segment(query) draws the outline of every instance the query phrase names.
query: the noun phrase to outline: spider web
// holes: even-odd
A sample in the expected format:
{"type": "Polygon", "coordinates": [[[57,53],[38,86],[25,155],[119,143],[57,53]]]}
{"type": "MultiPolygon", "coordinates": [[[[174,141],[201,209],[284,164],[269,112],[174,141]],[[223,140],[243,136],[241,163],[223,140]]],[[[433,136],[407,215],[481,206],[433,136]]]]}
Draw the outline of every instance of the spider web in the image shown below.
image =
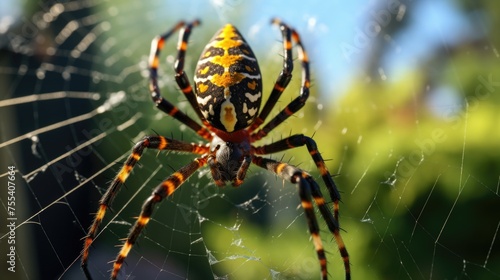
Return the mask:
{"type": "MultiPolygon", "coordinates": [[[[255,51],[263,72],[265,93],[269,92],[282,64],[279,31],[269,26],[269,18],[279,15],[299,31],[312,62],[313,93],[303,109],[261,142],[268,143],[299,132],[314,137],[342,194],[341,217],[342,234],[350,255],[352,274],[356,279],[500,279],[499,229],[500,225],[500,197],[499,100],[498,35],[494,34],[496,3],[482,6],[473,2],[392,1],[348,4],[297,3],[285,8],[273,3],[233,0],[180,4],[173,1],[153,1],[146,6],[138,1],[103,1],[40,1],[16,10],[14,1],[5,1],[0,20],[0,144],[1,220],[8,225],[14,220],[15,230],[5,227],[0,230],[0,275],[14,279],[85,279],[79,264],[83,240],[100,198],[137,141],[146,135],[159,134],[191,142],[202,141],[191,131],[152,107],[147,86],[147,58],[151,39],[180,20],[200,18],[204,24],[192,31],[186,64],[186,73],[192,73],[199,53],[218,27],[229,20],[237,25],[255,51]],[[9,166],[15,166],[15,212],[9,213],[9,166]],[[12,234],[15,240],[15,272],[8,271],[10,258],[12,234]]],[[[319,267],[295,187],[258,168],[251,168],[242,187],[215,187],[205,167],[188,180],[174,195],[161,203],[127,259],[119,277],[132,279],[309,279],[319,277],[319,267]]],[[[90,252],[89,268],[95,279],[107,279],[121,239],[125,238],[145,199],[160,181],[195,157],[147,150],[108,212],[90,252]]],[[[172,70],[176,38],[166,45],[161,62],[160,83],[163,94],[191,116],[196,116],[175,86],[172,70]]],[[[334,240],[320,220],[331,278],[342,278],[343,268],[334,240]]],[[[320,178],[304,147],[271,156],[296,165],[320,178]]],[[[298,93],[299,71],[273,112],[283,108],[298,93]]]]}

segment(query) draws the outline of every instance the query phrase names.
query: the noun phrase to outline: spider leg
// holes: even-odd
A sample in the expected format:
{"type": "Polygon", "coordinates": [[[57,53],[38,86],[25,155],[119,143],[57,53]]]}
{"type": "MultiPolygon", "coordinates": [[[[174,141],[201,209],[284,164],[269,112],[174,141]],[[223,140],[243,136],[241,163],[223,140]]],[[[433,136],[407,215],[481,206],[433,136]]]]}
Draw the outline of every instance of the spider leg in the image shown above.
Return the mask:
{"type": "Polygon", "coordinates": [[[199,117],[208,128],[209,126],[208,122],[204,120],[198,107],[192,88],[184,71],[184,60],[187,47],[187,41],[193,26],[199,25],[199,21],[195,21],[188,24],[181,22],[177,23],[173,28],[162,35],[155,37],[152,42],[149,60],[150,76],[150,89],[153,102],[156,104],[157,108],[178,120],[186,125],[206,140],[211,140],[213,135],[204,127],[200,125],[191,118],[181,111],[174,105],[162,97],[159,89],[158,80],[159,55],[165,44],[165,41],[174,33],[180,29],[180,33],[178,47],[178,54],[175,62],[176,82],[199,117]]]}
{"type": "MultiPolygon", "coordinates": [[[[184,26],[184,27],[180,32],[178,46],[177,45],[178,52],[176,60],[174,64],[174,69],[176,73],[175,78],[177,83],[181,90],[184,94],[189,102],[196,113],[199,119],[202,120],[204,127],[211,128],[210,123],[206,120],[202,114],[198,104],[197,100],[190,82],[184,70],[184,65],[188,42],[192,27],[199,25],[199,21],[197,20],[193,22],[184,26]]],[[[211,134],[209,138],[205,138],[208,140],[212,139],[211,134]]]]}
{"type": "Polygon", "coordinates": [[[344,265],[345,275],[345,279],[347,280],[351,279],[350,274],[350,269],[349,256],[341,235],[339,229],[338,220],[334,218],[328,207],[327,207],[323,196],[321,192],[318,184],[310,177],[306,179],[310,182],[311,188],[311,192],[316,204],[320,211],[324,220],[325,220],[330,232],[333,234],[339,249],[340,254],[342,258],[344,265]]]}
{"type": "Polygon", "coordinates": [[[88,279],[91,279],[87,266],[90,246],[95,238],[97,232],[106,212],[120,188],[127,179],[136,163],[138,162],[144,151],[144,149],[169,150],[194,153],[195,154],[205,154],[209,150],[208,146],[203,146],[184,142],[160,136],[147,136],[134,145],[132,152],[119,172],[99,202],[99,208],[85,238],[84,247],[82,253],[81,266],[88,279]]]}
{"type": "Polygon", "coordinates": [[[326,256],[319,233],[319,226],[313,209],[312,196],[321,213],[327,224],[329,229],[334,235],[346,269],[346,279],[350,279],[350,271],[348,254],[340,234],[338,224],[326,205],[318,185],[309,174],[300,169],[285,163],[280,162],[270,159],[254,156],[253,163],[274,173],[284,179],[298,185],[302,208],[304,209],[308,223],[309,229],[317,254],[321,269],[322,279],[327,279],[327,267],[326,256]]]}
{"type": "Polygon", "coordinates": [[[295,41],[302,67],[302,78],[300,94],[262,128],[258,131],[251,134],[251,138],[252,142],[256,141],[266,136],[269,132],[303,107],[309,96],[310,80],[309,60],[299,35],[296,31],[284,23],[277,19],[273,19],[273,24],[279,25],[283,35],[284,53],[284,66],[282,71],[276,82],[272,92],[261,113],[254,123],[249,129],[251,133],[262,123],[276,103],[292,76],[293,64],[291,49],[292,49],[292,40],[295,41]]]}
{"type": "Polygon", "coordinates": [[[269,97],[261,111],[259,115],[255,120],[248,130],[251,133],[261,125],[265,120],[292,78],[293,64],[292,51],[291,32],[292,34],[291,28],[286,25],[282,23],[277,19],[273,19],[272,23],[279,25],[282,33],[283,41],[283,68],[278,77],[275,83],[272,91],[269,97]]]}
{"type": "Polygon", "coordinates": [[[233,183],[233,186],[238,186],[242,184],[245,177],[248,169],[252,160],[252,157],[250,156],[246,156],[243,161],[237,173],[237,175],[233,183]]]}
{"type": "Polygon", "coordinates": [[[331,199],[333,203],[333,208],[334,216],[337,222],[339,221],[339,208],[340,194],[331,176],[319,151],[315,142],[312,138],[305,136],[301,134],[297,134],[273,143],[266,145],[258,147],[254,147],[255,154],[267,154],[279,152],[298,147],[306,145],[308,151],[316,165],[329,192],[331,199]]]}
{"type": "Polygon", "coordinates": [[[178,170],[156,187],[150,197],[145,200],[141,212],[124,243],[114,263],[111,275],[111,279],[116,279],[123,263],[140,234],[150,220],[155,204],[161,201],[166,197],[171,195],[175,190],[191,176],[194,172],[207,163],[207,156],[203,156],[196,159],[192,162],[178,170]]]}

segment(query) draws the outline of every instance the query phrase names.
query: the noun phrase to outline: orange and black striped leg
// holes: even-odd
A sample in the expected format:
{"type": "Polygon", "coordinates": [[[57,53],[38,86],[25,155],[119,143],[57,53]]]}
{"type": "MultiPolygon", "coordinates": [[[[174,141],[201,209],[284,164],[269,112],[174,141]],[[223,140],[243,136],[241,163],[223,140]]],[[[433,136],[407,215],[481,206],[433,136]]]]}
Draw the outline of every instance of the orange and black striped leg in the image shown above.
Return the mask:
{"type": "Polygon", "coordinates": [[[324,220],[325,220],[328,227],[331,233],[333,234],[339,249],[339,252],[342,258],[344,264],[345,274],[345,279],[347,280],[351,279],[350,273],[350,269],[349,256],[341,235],[340,232],[339,225],[337,221],[332,214],[326,204],[323,196],[318,185],[311,177],[307,177],[311,187],[311,192],[315,202],[321,213],[324,220]]]}
{"type": "Polygon", "coordinates": [[[249,129],[248,128],[249,132],[252,132],[258,128],[265,120],[269,114],[283,92],[289,83],[292,77],[293,66],[292,49],[292,45],[291,36],[292,32],[290,28],[286,25],[282,23],[277,19],[273,19],[271,23],[279,25],[282,33],[283,41],[283,68],[278,77],[276,81],[270,96],[266,102],[259,115],[249,129]]]}
{"type": "Polygon", "coordinates": [[[183,64],[187,43],[183,40],[188,38],[191,28],[200,22],[196,21],[193,22],[188,24],[181,22],[177,24],[170,30],[162,35],[155,37],[152,42],[149,60],[150,78],[150,89],[153,102],[154,102],[159,109],[183,123],[205,139],[210,140],[212,139],[212,135],[207,129],[196,122],[190,117],[183,113],[175,106],[173,104],[162,97],[159,88],[158,79],[159,55],[165,44],[165,41],[173,34],[179,30],[184,30],[182,35],[180,37],[179,52],[175,67],[176,69],[176,80],[189,101],[200,118],[201,114],[196,104],[196,100],[191,87],[183,70],[183,64]]]}
{"type": "Polygon", "coordinates": [[[81,265],[84,272],[88,279],[92,279],[87,267],[90,246],[95,238],[100,225],[108,208],[119,190],[130,174],[134,166],[138,162],[144,151],[144,149],[169,150],[185,152],[196,154],[204,154],[209,151],[209,147],[184,142],[159,136],[147,136],[134,145],[132,152],[115,178],[99,202],[99,208],[96,214],[93,222],[85,238],[84,247],[82,253],[81,265]]]}
{"type": "MultiPolygon", "coordinates": [[[[282,178],[298,185],[302,208],[304,209],[309,228],[318,258],[320,264],[321,274],[324,280],[328,278],[326,256],[319,233],[319,226],[314,211],[311,196],[313,187],[310,183],[315,183],[313,179],[305,172],[295,167],[288,164],[260,157],[253,157],[253,163],[276,174],[282,178]]],[[[336,225],[336,221],[332,218],[329,222],[336,225]]],[[[328,207],[324,209],[328,212],[328,207]]]]}
{"type": "Polygon", "coordinates": [[[257,154],[266,154],[275,153],[302,146],[306,146],[312,158],[316,165],[329,192],[331,199],[333,203],[333,210],[335,219],[338,221],[340,194],[326,166],[323,158],[318,150],[316,143],[312,138],[305,136],[301,134],[297,134],[273,143],[259,147],[254,147],[254,152],[257,154]]]}
{"type": "Polygon", "coordinates": [[[199,118],[203,123],[204,127],[210,128],[211,126],[201,113],[197,100],[190,82],[184,70],[184,65],[187,48],[188,44],[188,40],[191,33],[191,29],[201,23],[197,20],[185,25],[180,31],[179,41],[177,48],[178,52],[176,60],[174,64],[175,76],[176,81],[181,90],[184,94],[199,118]]]}
{"type": "Polygon", "coordinates": [[[178,170],[159,185],[155,189],[149,198],[144,202],[141,212],[124,243],[114,263],[111,275],[111,279],[116,279],[123,263],[140,234],[150,220],[155,204],[161,201],[166,197],[171,195],[175,190],[191,176],[194,172],[207,163],[207,156],[203,156],[194,160],[194,161],[178,170]]]}
{"type": "MultiPolygon", "coordinates": [[[[272,23],[279,25],[284,35],[285,56],[285,61],[291,58],[292,39],[294,41],[298,50],[299,60],[301,61],[302,71],[302,76],[301,89],[298,97],[293,100],[277,115],[266,124],[263,128],[256,132],[252,133],[251,138],[251,142],[256,141],[266,136],[269,132],[303,107],[309,96],[310,80],[309,60],[299,35],[296,31],[277,19],[275,19],[272,23]],[[290,33],[291,39],[290,41],[284,33],[290,33]]],[[[281,86],[279,78],[268,101],[266,102],[266,106],[269,106],[268,110],[270,111],[277,101],[279,97],[285,88],[281,86]],[[272,97],[274,92],[276,92],[276,97],[272,97]]],[[[254,124],[257,126],[261,124],[264,120],[259,114],[258,124],[254,124]]],[[[284,65],[290,64],[293,68],[293,61],[291,62],[284,62],[284,65]]],[[[292,68],[290,68],[290,72],[287,79],[291,79],[291,72],[292,68]]],[[[251,127],[251,131],[252,131],[258,127],[251,127]]],[[[270,112],[266,112],[265,117],[270,112]]],[[[288,80],[285,85],[288,84],[288,80]]]]}

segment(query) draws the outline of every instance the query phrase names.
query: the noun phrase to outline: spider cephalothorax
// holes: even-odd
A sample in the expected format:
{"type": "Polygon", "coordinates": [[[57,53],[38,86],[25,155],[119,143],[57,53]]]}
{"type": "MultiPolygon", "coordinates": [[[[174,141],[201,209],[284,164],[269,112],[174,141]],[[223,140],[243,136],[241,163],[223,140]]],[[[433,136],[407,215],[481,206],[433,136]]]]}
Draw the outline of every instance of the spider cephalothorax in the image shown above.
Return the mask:
{"type": "Polygon", "coordinates": [[[310,78],[308,58],[298,33],[278,19],[273,19],[273,24],[279,26],[283,36],[284,64],[271,93],[262,110],[260,108],[262,97],[262,79],[257,60],[249,46],[233,25],[229,24],[219,30],[205,48],[198,62],[194,77],[195,85],[194,91],[184,70],[184,62],[188,40],[192,27],[199,25],[198,20],[188,23],[180,22],[167,32],[153,40],[149,62],[151,96],[157,108],[179,121],[195,132],[208,143],[195,144],[160,136],[146,136],[134,146],[131,154],[99,202],[99,209],[85,239],[82,255],[82,267],[87,279],[91,278],[88,266],[89,249],[97,235],[99,227],[107,210],[117,193],[128,177],[146,149],[177,151],[199,155],[192,162],[180,168],[156,187],[150,196],[143,204],[141,212],[124,243],[113,265],[111,278],[116,279],[125,260],[140,234],[150,220],[156,204],[169,196],[194,173],[200,168],[208,165],[216,185],[222,186],[228,183],[238,186],[242,184],[250,164],[257,165],[298,186],[301,205],[304,210],[319,262],[322,278],[328,279],[326,256],[319,233],[319,228],[313,207],[313,201],[334,237],[344,264],[346,279],[350,279],[350,267],[348,254],[339,231],[338,214],[340,195],[314,140],[301,134],[296,134],[266,145],[254,146],[253,143],[265,137],[269,132],[303,107],[309,95],[310,78]],[[168,37],[180,30],[177,58],[174,65],[176,82],[200,120],[201,124],[182,112],[160,94],[158,82],[159,55],[168,37]],[[326,202],[317,183],[310,174],[292,165],[260,156],[284,151],[305,145],[316,166],[327,189],[333,205],[333,214],[326,202]],[[291,79],[293,67],[292,50],[292,41],[297,49],[302,71],[301,89],[297,97],[275,116],[261,127],[291,79]]]}
{"type": "Polygon", "coordinates": [[[236,142],[227,142],[220,138],[215,136],[211,144],[212,155],[208,158],[208,164],[210,167],[214,181],[217,185],[222,186],[227,182],[231,182],[235,187],[242,183],[246,173],[246,171],[251,161],[250,152],[251,147],[248,141],[236,142]]]}

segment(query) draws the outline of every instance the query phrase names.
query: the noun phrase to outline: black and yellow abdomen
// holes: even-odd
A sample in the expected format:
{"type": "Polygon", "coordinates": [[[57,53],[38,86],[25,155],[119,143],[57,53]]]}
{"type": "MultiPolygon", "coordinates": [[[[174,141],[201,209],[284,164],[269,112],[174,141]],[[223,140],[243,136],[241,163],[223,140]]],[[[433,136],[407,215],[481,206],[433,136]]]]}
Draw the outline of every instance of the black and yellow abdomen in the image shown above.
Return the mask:
{"type": "Polygon", "coordinates": [[[231,132],[243,129],[249,126],[257,116],[260,107],[262,96],[262,78],[256,57],[250,47],[235,27],[228,24],[215,34],[205,48],[198,62],[194,77],[197,99],[201,112],[207,121],[214,127],[223,131],[231,132]]]}

